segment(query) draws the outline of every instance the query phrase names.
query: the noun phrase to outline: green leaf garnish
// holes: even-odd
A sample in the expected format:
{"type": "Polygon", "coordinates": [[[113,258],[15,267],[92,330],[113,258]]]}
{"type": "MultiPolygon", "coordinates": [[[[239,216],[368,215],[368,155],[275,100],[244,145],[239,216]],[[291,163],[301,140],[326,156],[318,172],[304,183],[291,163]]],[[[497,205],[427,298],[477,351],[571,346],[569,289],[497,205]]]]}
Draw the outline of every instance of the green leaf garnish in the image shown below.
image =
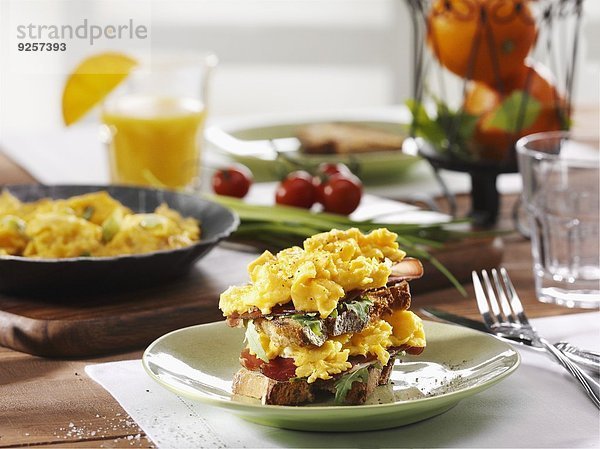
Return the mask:
{"type": "Polygon", "coordinates": [[[145,229],[153,229],[164,225],[167,218],[154,214],[147,214],[140,222],[140,226],[145,229]]]}
{"type": "Polygon", "coordinates": [[[291,318],[300,323],[303,327],[307,329],[315,335],[318,336],[323,336],[323,325],[322,320],[315,316],[298,314],[293,314],[295,315],[291,315],[291,318]]]}
{"type": "Polygon", "coordinates": [[[23,234],[25,230],[26,226],[26,222],[20,218],[16,216],[12,215],[7,215],[2,218],[0,223],[5,226],[19,233],[19,234],[23,234]]]}
{"type": "Polygon", "coordinates": [[[443,127],[433,118],[429,114],[423,104],[413,99],[408,99],[405,103],[408,107],[413,117],[412,121],[413,125],[413,130],[416,136],[423,137],[436,147],[439,148],[445,146],[446,138],[446,134],[443,127]]]}
{"type": "Polygon", "coordinates": [[[489,126],[513,134],[527,128],[533,124],[539,115],[541,108],[541,103],[536,99],[523,90],[516,90],[506,97],[488,122],[489,126]]]}
{"type": "Polygon", "coordinates": [[[121,227],[121,225],[123,218],[123,211],[120,209],[116,209],[102,224],[102,238],[103,242],[110,242],[119,231],[121,227]]]}
{"type": "Polygon", "coordinates": [[[85,220],[89,221],[93,215],[95,211],[95,208],[92,206],[87,206],[83,211],[81,218],[85,219],[85,220]]]}
{"type": "Polygon", "coordinates": [[[352,388],[352,383],[357,382],[367,383],[369,374],[368,371],[368,367],[363,367],[355,371],[342,376],[334,383],[335,393],[335,403],[340,404],[344,403],[348,393],[352,388]]]}
{"type": "Polygon", "coordinates": [[[352,312],[364,323],[368,321],[370,317],[370,308],[373,304],[373,301],[365,297],[360,297],[354,300],[342,303],[343,305],[348,312],[352,312]]]}
{"type": "Polygon", "coordinates": [[[413,99],[410,99],[405,102],[412,114],[412,129],[415,136],[422,137],[434,146],[437,150],[450,150],[458,156],[463,156],[467,158],[468,154],[464,154],[467,143],[470,141],[475,131],[477,123],[479,117],[466,113],[462,109],[456,110],[450,109],[441,99],[435,99],[435,115],[428,112],[424,105],[413,99]]]}
{"type": "Polygon", "coordinates": [[[248,321],[245,335],[245,339],[247,342],[250,350],[261,360],[265,362],[270,362],[260,342],[260,338],[257,330],[252,321],[248,321]]]}

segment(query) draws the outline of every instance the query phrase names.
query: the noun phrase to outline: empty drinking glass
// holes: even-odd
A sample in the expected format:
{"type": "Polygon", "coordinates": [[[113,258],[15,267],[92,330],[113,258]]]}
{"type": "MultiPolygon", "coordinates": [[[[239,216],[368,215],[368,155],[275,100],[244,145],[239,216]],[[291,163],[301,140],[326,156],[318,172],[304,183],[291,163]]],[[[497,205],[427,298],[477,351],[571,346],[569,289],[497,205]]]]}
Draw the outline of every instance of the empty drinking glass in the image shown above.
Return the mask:
{"type": "Polygon", "coordinates": [[[545,132],[524,137],[517,142],[518,164],[523,180],[523,200],[528,214],[534,265],[533,269],[537,296],[540,301],[572,307],[595,308],[600,307],[600,210],[599,183],[600,179],[598,139],[582,139],[567,132],[545,132]]]}

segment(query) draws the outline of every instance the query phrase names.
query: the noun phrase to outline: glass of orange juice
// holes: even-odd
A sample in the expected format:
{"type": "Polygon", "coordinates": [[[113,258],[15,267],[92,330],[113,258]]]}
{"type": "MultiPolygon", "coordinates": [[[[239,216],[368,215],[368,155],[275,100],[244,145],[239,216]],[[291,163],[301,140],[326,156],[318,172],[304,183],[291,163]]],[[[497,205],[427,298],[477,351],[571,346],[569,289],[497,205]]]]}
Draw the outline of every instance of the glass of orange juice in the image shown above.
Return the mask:
{"type": "Polygon", "coordinates": [[[111,182],[119,184],[146,185],[179,189],[192,187],[199,178],[204,123],[207,113],[207,100],[210,75],[217,62],[216,56],[212,54],[190,56],[170,57],[156,57],[148,64],[142,64],[131,72],[127,79],[104,103],[101,114],[108,148],[111,182]]]}

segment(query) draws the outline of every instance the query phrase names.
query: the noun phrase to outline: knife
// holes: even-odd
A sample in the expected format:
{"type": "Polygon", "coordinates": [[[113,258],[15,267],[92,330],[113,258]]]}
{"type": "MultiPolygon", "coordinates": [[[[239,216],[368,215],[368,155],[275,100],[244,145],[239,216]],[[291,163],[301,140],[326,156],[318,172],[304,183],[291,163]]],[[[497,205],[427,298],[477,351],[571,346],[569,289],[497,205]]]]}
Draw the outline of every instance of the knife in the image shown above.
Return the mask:
{"type": "Polygon", "coordinates": [[[473,329],[486,333],[490,333],[490,332],[484,323],[465,317],[460,316],[455,314],[438,309],[429,307],[425,307],[420,309],[423,313],[425,315],[431,318],[435,318],[442,321],[447,322],[451,324],[456,324],[473,329]]]}
{"type": "MultiPolygon", "coordinates": [[[[572,361],[581,367],[598,374],[600,369],[600,355],[598,352],[585,350],[563,342],[559,342],[554,345],[566,356],[572,361]]],[[[451,324],[455,324],[459,325],[483,332],[493,334],[484,323],[475,320],[438,309],[429,307],[425,307],[420,309],[422,313],[428,317],[437,319],[451,324]]],[[[509,342],[515,343],[515,341],[497,337],[509,342]]],[[[521,344],[532,349],[538,349],[532,346],[521,344]]]]}

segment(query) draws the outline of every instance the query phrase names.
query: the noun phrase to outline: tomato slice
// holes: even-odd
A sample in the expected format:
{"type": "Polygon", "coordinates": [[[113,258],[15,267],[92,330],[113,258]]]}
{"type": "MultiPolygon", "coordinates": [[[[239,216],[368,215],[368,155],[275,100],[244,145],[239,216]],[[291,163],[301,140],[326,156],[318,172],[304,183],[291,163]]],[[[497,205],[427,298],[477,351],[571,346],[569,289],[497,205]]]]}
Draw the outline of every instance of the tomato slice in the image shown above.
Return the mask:
{"type": "Polygon", "coordinates": [[[240,362],[243,367],[251,371],[259,371],[264,375],[272,379],[279,381],[287,381],[295,376],[296,367],[292,359],[290,358],[277,357],[267,363],[251,354],[248,348],[245,348],[241,353],[240,358],[240,362]]]}
{"type": "MultiPolygon", "coordinates": [[[[251,371],[259,371],[264,375],[277,381],[285,382],[296,376],[295,373],[296,367],[292,358],[277,357],[267,363],[258,358],[250,353],[249,349],[245,348],[241,353],[240,358],[240,362],[243,367],[251,371]]],[[[353,366],[374,361],[378,357],[373,354],[368,354],[363,356],[362,355],[350,357],[350,361],[353,366]]],[[[412,347],[407,345],[403,345],[399,347],[388,348],[392,351],[405,351],[409,354],[414,355],[418,355],[423,352],[424,347],[412,347]]]]}
{"type": "Polygon", "coordinates": [[[294,363],[293,359],[289,358],[277,357],[268,363],[263,364],[261,368],[261,372],[266,376],[272,379],[285,382],[296,376],[295,373],[296,367],[294,363]]]}
{"type": "Polygon", "coordinates": [[[242,350],[240,357],[240,362],[243,367],[251,371],[258,371],[265,362],[254,355],[251,354],[248,348],[242,350]]]}

